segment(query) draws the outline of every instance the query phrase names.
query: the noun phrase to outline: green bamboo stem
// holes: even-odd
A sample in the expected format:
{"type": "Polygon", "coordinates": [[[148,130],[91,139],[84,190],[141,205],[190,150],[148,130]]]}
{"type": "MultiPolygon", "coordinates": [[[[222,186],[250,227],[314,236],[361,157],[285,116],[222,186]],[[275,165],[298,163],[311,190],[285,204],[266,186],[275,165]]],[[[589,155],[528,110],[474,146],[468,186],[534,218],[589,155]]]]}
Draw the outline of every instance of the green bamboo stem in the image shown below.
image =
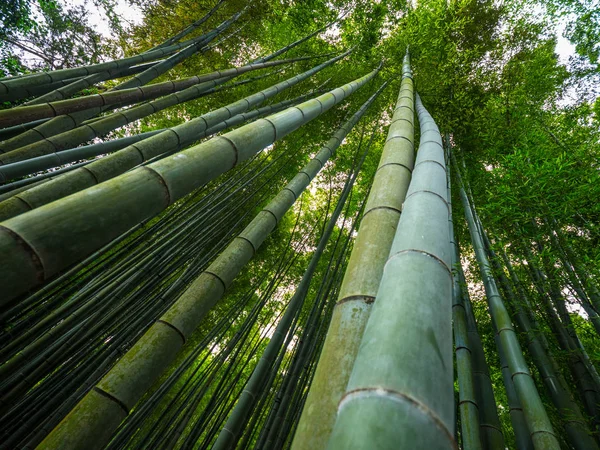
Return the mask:
{"type": "MultiPolygon", "coordinates": [[[[309,163],[310,167],[298,174],[219,256],[188,288],[176,302],[144,335],[132,348],[41,444],[39,448],[80,448],[101,447],[145,392],[170,364],[206,314],[222,296],[226,289],[292,205],[324,164],[316,159],[309,163]]],[[[212,172],[212,178],[227,168],[217,168],[229,158],[233,166],[312,119],[342,100],[375,76],[378,70],[308,102],[258,121],[214,139],[195,148],[208,149],[203,152],[188,150],[173,157],[184,161],[185,165],[176,165],[176,161],[163,160],[149,166],[168,188],[171,202],[203,183],[201,172],[212,172]],[[191,184],[181,182],[192,176],[191,184]],[[217,164],[205,164],[215,159],[217,164]],[[197,157],[202,164],[193,163],[197,157]],[[194,159],[193,152],[199,155],[194,159]]]]}
{"type": "Polygon", "coordinates": [[[66,100],[41,103],[31,106],[16,107],[8,110],[0,111],[0,127],[7,127],[30,121],[54,117],[61,115],[93,108],[98,108],[108,106],[124,106],[152,99],[175,92],[209,81],[227,77],[235,77],[248,72],[265,68],[277,66],[315,58],[316,57],[302,57],[290,59],[252,64],[229,69],[222,69],[209,73],[178,80],[163,82],[140,87],[125,89],[66,100]]]}
{"type": "MultiPolygon", "coordinates": [[[[253,407],[260,389],[263,384],[287,334],[294,318],[305,300],[311,280],[317,265],[333,231],[335,225],[360,169],[360,164],[342,192],[336,208],[329,220],[310,262],[269,343],[246,385],[242,394],[212,449],[227,449],[235,445],[247,417],[253,407]]],[[[373,102],[386,86],[386,82],[360,107],[358,111],[335,132],[333,136],[318,153],[315,158],[304,167],[301,172],[307,171],[312,180],[333,154],[347,135],[361,118],[373,102]],[[319,163],[315,172],[315,163],[319,163]]]]}
{"type": "MultiPolygon", "coordinates": [[[[0,151],[6,153],[20,148],[27,154],[26,146],[40,141],[75,128],[85,120],[95,116],[109,107],[103,106],[88,109],[70,114],[62,114],[20,135],[0,143],[0,151]]],[[[108,91],[117,91],[141,86],[160,76],[199,51],[204,51],[204,45],[234,22],[245,11],[243,10],[224,22],[214,31],[210,33],[204,38],[135,76],[108,91]]],[[[158,100],[154,102],[164,107],[178,103],[166,100],[162,103],[158,100]]],[[[190,92],[188,100],[196,97],[190,92]]],[[[68,143],[64,148],[71,147],[68,143]]],[[[219,84],[217,79],[213,84],[219,84]]],[[[38,98],[35,102],[42,101],[38,98]]],[[[200,86],[205,87],[203,82],[200,86]]],[[[227,81],[226,77],[222,82],[227,81]]],[[[173,94],[168,98],[172,99],[173,94]]]]}
{"type": "MultiPolygon", "coordinates": [[[[578,450],[590,449],[591,450],[598,449],[598,445],[593,438],[579,407],[574,401],[566,381],[562,375],[559,366],[550,353],[546,343],[543,339],[537,326],[533,324],[528,315],[518,300],[512,286],[516,287],[520,286],[518,278],[507,257],[503,257],[505,265],[513,281],[512,285],[504,273],[495,253],[487,236],[483,235],[485,244],[494,268],[499,275],[499,280],[505,291],[509,303],[513,308],[517,325],[527,335],[528,349],[547,389],[562,419],[571,445],[578,450]]],[[[525,294],[524,290],[519,290],[520,297],[524,299],[525,294]]]]}
{"type": "MultiPolygon", "coordinates": [[[[532,377],[530,373],[508,313],[500,296],[497,287],[490,269],[482,238],[472,213],[470,203],[461,184],[460,193],[475,253],[478,261],[486,292],[486,296],[492,320],[499,337],[499,344],[506,357],[513,382],[522,408],[532,441],[536,450],[560,449],[560,445],[555,435],[551,424],[532,377]]],[[[457,176],[460,181],[460,176],[457,171],[457,176]]]]}
{"type": "Polygon", "coordinates": [[[112,153],[134,143],[155,135],[164,130],[155,130],[105,142],[69,149],[14,163],[0,166],[0,182],[4,182],[50,168],[76,161],[108,153],[112,153]]]}
{"type": "MultiPolygon", "coordinates": [[[[468,340],[472,350],[473,376],[476,398],[479,410],[480,436],[482,440],[482,445],[484,449],[495,450],[505,450],[505,445],[504,438],[499,417],[488,365],[480,335],[478,331],[476,322],[469,295],[466,289],[467,284],[461,267],[458,267],[458,272],[464,309],[465,309],[467,324],[468,340]]],[[[529,440],[529,435],[525,427],[525,435],[529,440]]],[[[521,450],[527,450],[527,447],[517,447],[521,450]]]]}
{"type": "Polygon", "coordinates": [[[404,59],[402,81],[386,141],[354,246],[347,267],[327,335],[307,399],[292,444],[292,450],[325,448],[334,423],[337,405],[347,385],[363,331],[368,319],[394,235],[410,180],[414,161],[414,92],[408,52],[404,59]]]}
{"type": "Polygon", "coordinates": [[[421,137],[414,170],[388,260],[385,266],[377,294],[345,393],[340,402],[337,419],[328,444],[329,449],[402,448],[435,449],[454,449],[454,402],[451,323],[452,303],[451,250],[449,236],[449,211],[444,154],[439,130],[417,95],[415,102],[420,123],[421,137]]]}
{"type": "MultiPolygon", "coordinates": [[[[91,253],[137,223],[155,215],[177,200],[237,165],[336,105],[375,76],[379,69],[372,72],[337,89],[284,111],[254,122],[172,156],[132,171],[120,176],[4,222],[0,229],[0,267],[8,281],[4,286],[3,305],[91,253]]],[[[177,133],[170,132],[177,142],[180,138],[177,133]]]]}
{"type": "Polygon", "coordinates": [[[84,169],[72,171],[67,175],[48,184],[42,188],[24,192],[14,199],[10,199],[0,205],[0,222],[51,202],[70,194],[113,178],[155,157],[190,145],[203,136],[207,129],[246,111],[283,91],[288,88],[297,84],[348,55],[348,51],[321,64],[303,73],[290,78],[240,100],[212,111],[182,124],[168,129],[157,135],[129,146],[110,156],[94,162],[84,169]]]}
{"type": "MultiPolygon", "coordinates": [[[[449,212],[450,241],[452,249],[451,259],[453,284],[452,293],[453,303],[452,310],[456,368],[459,390],[459,409],[461,421],[461,437],[463,450],[474,449],[478,450],[483,449],[483,436],[481,436],[480,413],[474,376],[473,350],[469,341],[469,335],[467,313],[463,298],[463,292],[461,275],[462,269],[458,244],[455,240],[452,209],[451,182],[449,170],[447,173],[449,212]]],[[[445,135],[445,141],[449,146],[449,136],[445,135]]]]}
{"type": "Polygon", "coordinates": [[[15,89],[19,89],[30,88],[34,86],[44,85],[71,78],[84,77],[93,74],[126,68],[146,62],[155,60],[174,53],[204,39],[204,35],[179,43],[178,43],[149,52],[139,54],[134,56],[91,65],[74,68],[55,70],[56,71],[36,73],[12,80],[0,81],[0,96],[11,93],[15,89]]]}

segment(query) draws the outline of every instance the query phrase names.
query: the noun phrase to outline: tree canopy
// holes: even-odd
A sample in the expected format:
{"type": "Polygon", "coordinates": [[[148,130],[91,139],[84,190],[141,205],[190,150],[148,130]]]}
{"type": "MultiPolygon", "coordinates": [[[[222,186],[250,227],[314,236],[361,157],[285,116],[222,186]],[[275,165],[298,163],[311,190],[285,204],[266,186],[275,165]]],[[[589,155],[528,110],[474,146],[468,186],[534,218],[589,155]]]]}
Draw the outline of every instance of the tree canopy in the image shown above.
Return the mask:
{"type": "MultiPolygon", "coordinates": [[[[52,267],[38,261],[44,274],[2,303],[1,361],[4,432],[12,446],[39,443],[130,349],[199,278],[213,271],[236,239],[249,241],[253,253],[237,278],[222,283],[223,291],[178,348],[150,389],[125,408],[127,417],[108,439],[109,448],[204,448],[214,444],[290,302],[339,198],[339,215],[302,296],[303,300],[269,364],[273,366],[236,439],[240,448],[291,446],[344,276],[378,168],[406,70],[402,59],[409,53],[414,90],[443,137],[452,188],[450,200],[458,251],[453,272],[472,300],[453,300],[466,314],[454,318],[479,337],[496,402],[493,406],[507,448],[522,448],[511,393],[506,388],[505,355],[500,354],[493,308],[485,305],[488,279],[478,271],[484,253],[509,313],[534,382],[561,448],[578,448],[539,361],[557,366],[553,376],[561,379],[597,445],[600,439],[600,126],[600,5],[597,0],[428,0],[424,1],[310,0],[125,0],[143,16],[135,25],[118,16],[115,2],[104,0],[81,2],[7,1],[0,6],[0,81],[26,80],[0,97],[2,118],[41,103],[54,111],[39,122],[1,128],[0,216],[15,229],[36,211],[53,221],[58,212],[102,211],[103,241],[91,227],[73,228],[72,240],[86,241],[77,257],[48,254],[52,267]],[[129,89],[143,92],[147,83],[165,83],[252,64],[313,33],[317,33],[277,58],[299,59],[217,79],[184,101],[176,88],[160,96],[147,93],[128,101],[129,89]],[[208,146],[219,140],[233,145],[231,171],[212,168],[198,181],[190,168],[174,168],[177,152],[192,146],[208,146]],[[264,117],[298,104],[304,125],[294,128],[284,119],[274,125],[274,139],[241,159],[239,145],[260,140],[249,124],[269,123],[264,117]],[[273,197],[286,188],[295,197],[288,207],[257,245],[245,233],[273,197]],[[127,90],[119,103],[60,113],[75,100],[127,90]],[[134,180],[141,166],[160,174],[177,197],[161,199],[155,179],[120,185],[122,177],[134,180]],[[344,97],[315,117],[303,102],[343,86],[344,97]],[[322,164],[308,188],[295,192],[287,184],[309,164],[322,164]],[[88,71],[28,86],[29,76],[82,66],[88,71]],[[26,164],[32,157],[58,158],[22,176],[7,176],[14,164],[26,164]],[[341,142],[325,163],[314,158],[336,131],[343,130],[341,142]],[[179,60],[171,38],[191,26],[190,33],[181,39],[195,49],[179,60]],[[96,30],[87,17],[93,7],[108,19],[111,35],[96,30]],[[66,159],[62,153],[129,138],[111,151],[104,147],[66,159]],[[139,56],[135,66],[92,70],[99,63],[139,56]],[[113,197],[87,204],[80,192],[100,192],[107,185],[113,197]],[[77,92],[48,100],[37,100],[77,81],[77,92]],[[144,157],[131,163],[117,157],[122,147],[144,157]],[[163,59],[166,65],[150,77],[144,65],[163,59]],[[152,150],[136,135],[155,131],[152,150]],[[301,77],[269,94],[269,87],[295,76],[301,77]],[[192,134],[192,124],[203,119],[203,135],[192,134]],[[112,123],[89,137],[80,130],[99,126],[112,123]],[[14,140],[28,132],[32,142],[14,140]],[[567,40],[574,50],[564,53],[567,40]],[[480,238],[481,254],[473,245],[480,238]]],[[[461,409],[455,421],[454,439],[467,449],[461,409]]],[[[40,243],[42,249],[58,247],[59,236],[40,243]]],[[[414,115],[416,136],[426,133],[414,115]]],[[[205,159],[198,157],[188,167],[201,167],[205,159]]],[[[459,400],[460,373],[453,386],[459,400]]]]}

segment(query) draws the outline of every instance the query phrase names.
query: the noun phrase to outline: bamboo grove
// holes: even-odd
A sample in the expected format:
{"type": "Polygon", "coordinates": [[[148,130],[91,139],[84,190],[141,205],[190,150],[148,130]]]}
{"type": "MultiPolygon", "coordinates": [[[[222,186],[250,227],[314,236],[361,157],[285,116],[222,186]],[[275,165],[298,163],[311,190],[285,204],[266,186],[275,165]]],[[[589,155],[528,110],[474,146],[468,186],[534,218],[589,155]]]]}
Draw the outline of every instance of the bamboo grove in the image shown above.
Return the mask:
{"type": "Polygon", "coordinates": [[[7,20],[0,58],[0,248],[0,449],[335,449],[592,450],[600,448],[600,95],[595,0],[573,3],[565,0],[430,0],[422,2],[231,0],[129,1],[144,17],[138,25],[112,23],[114,33],[101,58],[78,56],[82,63],[29,70],[14,34],[33,32],[7,20]],[[573,43],[570,61],[559,59],[556,29],[573,43]]]}

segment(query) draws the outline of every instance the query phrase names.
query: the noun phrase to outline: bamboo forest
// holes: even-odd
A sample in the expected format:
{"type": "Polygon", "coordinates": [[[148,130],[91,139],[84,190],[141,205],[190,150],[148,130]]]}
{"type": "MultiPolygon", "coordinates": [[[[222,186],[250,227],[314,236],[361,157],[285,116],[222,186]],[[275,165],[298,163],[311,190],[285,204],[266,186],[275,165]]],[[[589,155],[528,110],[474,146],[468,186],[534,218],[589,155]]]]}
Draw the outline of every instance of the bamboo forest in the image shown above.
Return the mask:
{"type": "Polygon", "coordinates": [[[0,449],[247,449],[600,450],[600,0],[5,0],[0,7],[0,449]]]}

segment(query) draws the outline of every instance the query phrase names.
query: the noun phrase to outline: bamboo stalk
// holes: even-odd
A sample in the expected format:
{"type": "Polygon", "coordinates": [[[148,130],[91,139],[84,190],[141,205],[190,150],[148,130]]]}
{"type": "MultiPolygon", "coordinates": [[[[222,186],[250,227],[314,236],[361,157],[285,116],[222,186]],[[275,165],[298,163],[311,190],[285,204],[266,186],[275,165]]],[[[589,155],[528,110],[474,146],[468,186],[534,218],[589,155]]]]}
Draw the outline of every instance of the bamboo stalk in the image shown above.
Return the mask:
{"type": "MultiPolygon", "coordinates": [[[[449,210],[450,241],[452,249],[451,259],[453,284],[452,292],[453,304],[452,308],[456,369],[459,388],[459,407],[461,423],[462,450],[472,449],[477,450],[483,449],[480,422],[479,418],[481,414],[477,396],[477,390],[474,377],[474,368],[473,353],[469,338],[467,312],[463,296],[462,277],[461,279],[462,269],[458,244],[455,239],[452,209],[451,182],[449,170],[447,174],[449,210]]],[[[445,135],[445,141],[449,149],[449,135],[445,135]]]]}
{"type": "Polygon", "coordinates": [[[451,318],[452,310],[452,281],[450,265],[451,255],[445,159],[439,129],[416,95],[416,103],[421,135],[414,171],[387,262],[385,266],[373,308],[367,324],[346,391],[340,402],[337,419],[328,444],[329,449],[404,448],[427,449],[455,449],[454,432],[454,403],[451,318]]]}
{"type": "MultiPolygon", "coordinates": [[[[156,322],[132,348],[41,444],[39,448],[59,448],[66,445],[72,448],[89,448],[90,444],[99,447],[109,439],[112,432],[127,415],[144,393],[169,365],[204,316],[221,297],[234,278],[249,260],[320,169],[323,163],[316,159],[310,162],[310,170],[300,172],[217,258],[188,288],[172,307],[156,322]]],[[[201,165],[207,166],[206,161],[229,151],[229,155],[218,156],[217,160],[234,157],[232,163],[246,158],[330,108],[374,77],[378,69],[369,74],[324,95],[295,107],[248,125],[210,141],[210,147],[218,152],[211,156],[206,152],[200,157],[204,163],[195,168],[191,151],[184,158],[185,167],[176,168],[172,162],[164,164],[167,160],[150,165],[156,174],[160,173],[169,189],[171,199],[178,198],[186,191],[193,190],[181,183],[188,173],[194,177],[197,185],[201,165]],[[261,130],[270,130],[265,137],[261,130]],[[217,142],[227,143],[224,147],[217,142]],[[177,177],[172,179],[169,172],[177,177]]],[[[205,170],[220,170],[214,165],[208,165],[205,170]]],[[[208,149],[207,143],[199,146],[208,149]]]]}
{"type": "Polygon", "coordinates": [[[353,250],[349,261],[317,368],[292,445],[292,450],[325,448],[334,423],[337,405],[347,385],[363,331],[375,297],[408,187],[414,162],[414,103],[413,84],[408,52],[404,58],[402,81],[386,141],[353,250]]]}
{"type": "Polygon", "coordinates": [[[233,103],[217,109],[177,126],[167,129],[162,133],[129,146],[114,154],[93,163],[85,169],[73,171],[63,178],[55,181],[41,188],[22,193],[16,198],[0,204],[0,221],[6,220],[17,215],[46,204],[70,194],[113,178],[157,156],[186,147],[202,137],[204,132],[209,128],[216,125],[261,103],[288,88],[297,84],[348,55],[348,51],[305,72],[283,81],[233,103]]]}
{"type": "MultiPolygon", "coordinates": [[[[470,203],[461,184],[460,195],[472,240],[475,253],[478,261],[484,284],[488,304],[493,323],[498,334],[499,344],[505,355],[517,395],[520,402],[535,450],[543,450],[560,449],[560,445],[555,435],[546,411],[529,370],[508,313],[495,283],[484,248],[483,241],[472,212],[470,203]]],[[[456,172],[459,179],[461,175],[456,172]]]]}

